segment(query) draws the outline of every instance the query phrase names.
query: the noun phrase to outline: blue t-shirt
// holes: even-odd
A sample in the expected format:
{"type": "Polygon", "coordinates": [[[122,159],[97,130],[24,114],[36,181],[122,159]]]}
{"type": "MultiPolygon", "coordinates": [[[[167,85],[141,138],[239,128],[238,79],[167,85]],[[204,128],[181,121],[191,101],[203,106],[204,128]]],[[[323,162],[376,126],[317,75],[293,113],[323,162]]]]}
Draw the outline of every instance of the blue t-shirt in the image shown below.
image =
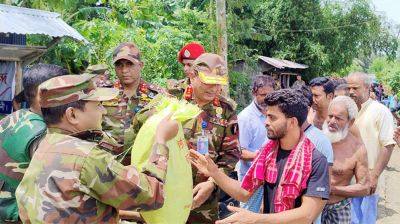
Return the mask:
{"type": "MultiPolygon", "coordinates": [[[[267,131],[265,127],[265,122],[266,118],[257,107],[254,101],[249,105],[238,115],[239,135],[239,140],[241,147],[252,152],[257,152],[264,144],[267,140],[267,131]]],[[[242,179],[245,175],[250,167],[253,161],[248,161],[240,160],[239,179],[242,179]]]]}
{"type": "Polygon", "coordinates": [[[332,166],[334,161],[334,156],[333,152],[332,145],[328,137],[319,129],[314,126],[315,125],[310,124],[305,130],[305,134],[310,140],[314,145],[316,149],[322,153],[327,159],[329,166],[332,166]]]}

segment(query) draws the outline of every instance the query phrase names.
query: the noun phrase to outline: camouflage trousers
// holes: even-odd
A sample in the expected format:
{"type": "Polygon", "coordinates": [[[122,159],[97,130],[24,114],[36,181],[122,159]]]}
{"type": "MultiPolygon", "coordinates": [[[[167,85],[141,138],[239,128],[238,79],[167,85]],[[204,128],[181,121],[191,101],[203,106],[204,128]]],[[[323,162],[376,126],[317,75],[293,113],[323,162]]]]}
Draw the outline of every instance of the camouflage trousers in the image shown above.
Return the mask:
{"type": "Polygon", "coordinates": [[[189,216],[187,223],[190,224],[214,224],[218,219],[218,198],[215,193],[215,191],[211,196],[203,205],[196,209],[192,210],[189,216]]]}

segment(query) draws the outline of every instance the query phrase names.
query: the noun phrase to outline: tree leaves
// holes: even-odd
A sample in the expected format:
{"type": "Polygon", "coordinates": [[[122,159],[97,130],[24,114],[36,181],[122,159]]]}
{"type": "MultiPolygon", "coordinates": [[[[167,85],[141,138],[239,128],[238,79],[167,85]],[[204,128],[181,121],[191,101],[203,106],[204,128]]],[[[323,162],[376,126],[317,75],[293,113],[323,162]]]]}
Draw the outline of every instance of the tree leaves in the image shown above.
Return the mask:
{"type": "MultiPolygon", "coordinates": [[[[309,69],[305,70],[306,79],[334,73],[344,75],[351,70],[360,69],[359,65],[352,63],[356,57],[364,62],[366,68],[371,61],[371,55],[386,56],[393,61],[396,57],[398,46],[398,39],[393,33],[390,24],[383,18],[377,16],[368,0],[333,1],[329,0],[227,0],[228,52],[229,65],[232,69],[238,60],[246,62],[247,68],[243,73],[231,73],[231,92],[233,96],[250,95],[243,86],[249,86],[252,72],[257,64],[257,56],[261,55],[286,59],[309,65],[309,69]]],[[[176,54],[183,45],[191,41],[201,42],[208,52],[216,52],[215,1],[197,0],[138,0],[130,1],[108,0],[13,0],[12,4],[28,7],[59,12],[65,21],[71,25],[93,44],[82,45],[66,39],[40,59],[44,62],[58,64],[68,68],[71,73],[81,73],[89,64],[104,63],[111,65],[111,52],[122,41],[134,41],[141,50],[145,64],[142,74],[145,79],[163,85],[168,78],[183,78],[182,69],[176,59],[176,54]]],[[[30,36],[27,41],[31,44],[43,44],[50,39],[43,37],[39,38],[30,36]]]]}

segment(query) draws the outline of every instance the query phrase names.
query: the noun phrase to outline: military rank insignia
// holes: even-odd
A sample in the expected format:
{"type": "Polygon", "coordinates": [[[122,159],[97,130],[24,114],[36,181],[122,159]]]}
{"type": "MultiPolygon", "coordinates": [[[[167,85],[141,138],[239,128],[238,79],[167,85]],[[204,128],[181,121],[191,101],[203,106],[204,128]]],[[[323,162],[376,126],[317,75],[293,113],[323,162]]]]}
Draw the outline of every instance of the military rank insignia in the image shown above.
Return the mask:
{"type": "Polygon", "coordinates": [[[218,116],[214,116],[210,118],[210,123],[216,124],[224,127],[227,127],[228,122],[227,121],[227,120],[222,118],[218,116]]]}

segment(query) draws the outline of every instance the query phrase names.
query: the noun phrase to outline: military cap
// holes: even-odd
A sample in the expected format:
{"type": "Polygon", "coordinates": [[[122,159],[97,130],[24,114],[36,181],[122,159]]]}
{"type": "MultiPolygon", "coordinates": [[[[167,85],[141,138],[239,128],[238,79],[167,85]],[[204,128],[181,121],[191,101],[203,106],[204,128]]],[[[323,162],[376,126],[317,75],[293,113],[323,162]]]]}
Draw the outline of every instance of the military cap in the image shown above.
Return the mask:
{"type": "Polygon", "coordinates": [[[204,47],[200,44],[196,43],[190,43],[181,48],[182,49],[178,52],[178,56],[177,56],[179,63],[183,63],[182,61],[185,59],[189,59],[194,60],[200,56],[201,54],[205,53],[204,47]]]}
{"type": "Polygon", "coordinates": [[[108,70],[108,66],[104,64],[94,64],[96,65],[91,65],[87,67],[86,72],[92,74],[102,74],[106,71],[108,70]]]}
{"type": "Polygon", "coordinates": [[[194,71],[196,71],[198,76],[203,83],[208,84],[214,84],[227,85],[228,83],[228,77],[227,73],[226,64],[222,57],[218,55],[210,53],[205,53],[201,55],[193,62],[193,67],[194,71]]]}
{"type": "Polygon", "coordinates": [[[39,86],[40,96],[40,103],[41,107],[46,108],[59,106],[74,102],[81,100],[94,101],[105,101],[110,100],[114,98],[118,95],[119,91],[118,89],[108,88],[97,88],[96,83],[91,79],[96,75],[88,74],[83,74],[81,75],[67,75],[55,77],[46,81],[39,86]]]}
{"type": "Polygon", "coordinates": [[[85,72],[85,73],[94,74],[97,76],[93,79],[96,83],[97,87],[108,87],[108,88],[113,86],[113,82],[110,80],[108,76],[109,74],[107,70],[108,70],[108,66],[105,64],[94,64],[96,65],[92,65],[88,66],[85,72]]]}
{"type": "Polygon", "coordinates": [[[139,50],[135,44],[130,42],[125,42],[120,44],[114,49],[113,54],[113,61],[114,65],[118,60],[124,59],[129,61],[133,63],[136,63],[140,61],[140,54],[139,50]]]}

